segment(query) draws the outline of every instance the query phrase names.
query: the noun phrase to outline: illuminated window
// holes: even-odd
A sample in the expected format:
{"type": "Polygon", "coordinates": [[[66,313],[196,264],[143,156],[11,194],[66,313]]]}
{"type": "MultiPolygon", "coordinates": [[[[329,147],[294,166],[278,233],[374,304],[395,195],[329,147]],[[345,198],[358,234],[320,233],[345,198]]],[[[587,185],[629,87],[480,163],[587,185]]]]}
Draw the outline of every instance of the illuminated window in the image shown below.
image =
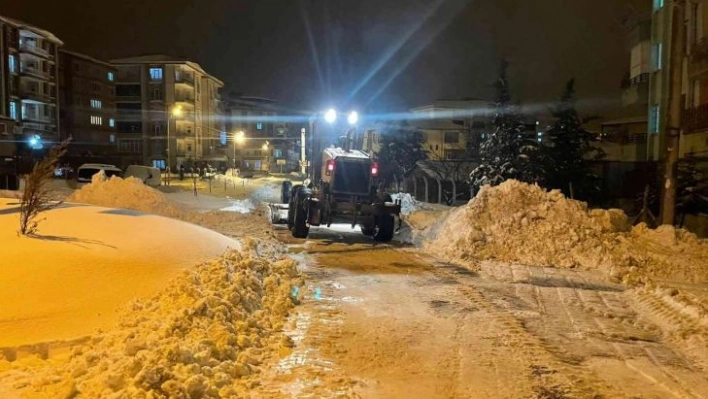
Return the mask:
{"type": "Polygon", "coordinates": [[[91,99],[90,102],[92,108],[101,109],[102,107],[102,102],[101,100],[91,99]]]}
{"type": "Polygon", "coordinates": [[[659,107],[658,105],[653,105],[650,110],[649,123],[649,132],[652,133],[658,133],[659,131],[660,116],[659,107]]]}
{"type": "Polygon", "coordinates": [[[660,9],[664,6],[664,0],[653,0],[653,7],[654,11],[656,11],[660,9]]]}
{"type": "Polygon", "coordinates": [[[263,124],[261,123],[257,123],[256,125],[256,129],[258,130],[262,130],[263,128],[263,124]]]}
{"type": "Polygon", "coordinates": [[[109,142],[111,143],[115,143],[115,135],[113,134],[112,133],[109,137],[109,142]]]}
{"type": "Polygon", "coordinates": [[[16,67],[16,59],[14,55],[9,55],[8,61],[9,65],[9,72],[11,73],[15,73],[17,72],[16,67]]]}
{"type": "Polygon", "coordinates": [[[13,101],[11,101],[10,104],[10,118],[14,120],[18,119],[17,118],[17,103],[13,101]]]}
{"type": "Polygon", "coordinates": [[[110,118],[109,121],[109,127],[115,127],[115,120],[114,118],[110,118]]]}
{"type": "Polygon", "coordinates": [[[109,72],[108,71],[107,76],[108,81],[113,82],[115,78],[115,76],[113,72],[109,72]]]}
{"type": "Polygon", "coordinates": [[[652,49],[652,63],[654,70],[660,70],[662,67],[662,43],[654,43],[652,49]]]}
{"type": "Polygon", "coordinates": [[[102,125],[102,117],[100,116],[91,116],[90,119],[90,123],[93,125],[102,125]]]}
{"type": "Polygon", "coordinates": [[[162,80],[163,78],[163,69],[158,67],[159,68],[150,68],[150,76],[151,80],[162,80]]]}

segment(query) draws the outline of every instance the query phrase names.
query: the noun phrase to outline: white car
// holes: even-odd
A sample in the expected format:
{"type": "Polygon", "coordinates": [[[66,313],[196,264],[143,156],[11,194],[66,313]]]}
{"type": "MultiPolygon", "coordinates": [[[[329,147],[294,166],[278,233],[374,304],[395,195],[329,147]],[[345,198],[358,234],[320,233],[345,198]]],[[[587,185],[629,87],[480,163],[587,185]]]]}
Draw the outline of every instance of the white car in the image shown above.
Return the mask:
{"type": "Polygon", "coordinates": [[[78,168],[77,173],[77,183],[82,184],[91,183],[93,176],[101,171],[103,171],[107,177],[117,176],[122,177],[124,172],[120,169],[114,165],[102,164],[83,164],[78,168]]]}

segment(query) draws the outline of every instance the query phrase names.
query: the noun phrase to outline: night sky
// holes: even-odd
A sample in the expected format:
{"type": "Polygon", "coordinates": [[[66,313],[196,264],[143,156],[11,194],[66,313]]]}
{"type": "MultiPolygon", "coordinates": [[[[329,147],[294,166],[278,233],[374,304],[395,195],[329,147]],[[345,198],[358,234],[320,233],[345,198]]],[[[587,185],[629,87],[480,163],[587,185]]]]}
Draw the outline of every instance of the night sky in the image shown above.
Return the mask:
{"type": "Polygon", "coordinates": [[[0,13],[52,31],[64,41],[67,49],[106,59],[152,53],[165,53],[192,59],[226,83],[228,91],[273,98],[293,107],[318,109],[330,105],[376,113],[411,108],[439,98],[492,97],[491,83],[497,72],[500,57],[505,57],[509,62],[514,97],[525,104],[542,104],[557,98],[567,78],[576,77],[578,95],[585,99],[590,111],[605,109],[618,101],[620,81],[628,68],[629,56],[622,19],[633,11],[630,5],[649,7],[649,0],[248,0],[0,0],[0,13]]]}

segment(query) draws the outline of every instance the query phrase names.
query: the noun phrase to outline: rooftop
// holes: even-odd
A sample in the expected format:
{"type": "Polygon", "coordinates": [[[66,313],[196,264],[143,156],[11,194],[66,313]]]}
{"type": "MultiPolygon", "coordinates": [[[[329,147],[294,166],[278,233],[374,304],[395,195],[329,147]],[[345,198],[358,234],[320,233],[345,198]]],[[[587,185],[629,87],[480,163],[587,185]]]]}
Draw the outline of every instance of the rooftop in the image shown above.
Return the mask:
{"type": "Polygon", "coordinates": [[[143,64],[173,64],[186,65],[190,67],[204,75],[209,77],[214,80],[223,85],[223,82],[206,72],[200,65],[195,62],[187,60],[186,58],[163,54],[149,54],[137,56],[109,60],[111,64],[120,65],[143,64]]]}
{"type": "Polygon", "coordinates": [[[41,36],[54,43],[58,45],[63,45],[64,43],[53,34],[50,32],[24,22],[10,18],[2,16],[0,16],[0,21],[13,26],[17,28],[27,30],[37,35],[41,36]]]}
{"type": "Polygon", "coordinates": [[[63,49],[62,49],[58,52],[63,53],[69,55],[73,57],[80,58],[87,61],[99,64],[115,69],[115,66],[107,62],[96,59],[87,55],[70,51],[63,49]]]}

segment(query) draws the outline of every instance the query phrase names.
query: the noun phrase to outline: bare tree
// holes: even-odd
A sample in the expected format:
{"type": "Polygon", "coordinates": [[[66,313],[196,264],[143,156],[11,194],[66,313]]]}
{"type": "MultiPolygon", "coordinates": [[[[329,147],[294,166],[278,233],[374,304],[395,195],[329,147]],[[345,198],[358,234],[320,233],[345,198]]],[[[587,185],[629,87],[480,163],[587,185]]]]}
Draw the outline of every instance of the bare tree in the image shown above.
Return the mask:
{"type": "Polygon", "coordinates": [[[67,152],[68,140],[52,147],[47,156],[35,164],[31,172],[25,177],[25,185],[21,199],[20,218],[20,228],[18,233],[24,235],[34,235],[38,232],[39,224],[43,219],[38,218],[42,212],[55,208],[61,205],[61,201],[54,201],[51,195],[51,191],[48,187],[48,183],[53,179],[54,172],[61,157],[67,152]]]}

